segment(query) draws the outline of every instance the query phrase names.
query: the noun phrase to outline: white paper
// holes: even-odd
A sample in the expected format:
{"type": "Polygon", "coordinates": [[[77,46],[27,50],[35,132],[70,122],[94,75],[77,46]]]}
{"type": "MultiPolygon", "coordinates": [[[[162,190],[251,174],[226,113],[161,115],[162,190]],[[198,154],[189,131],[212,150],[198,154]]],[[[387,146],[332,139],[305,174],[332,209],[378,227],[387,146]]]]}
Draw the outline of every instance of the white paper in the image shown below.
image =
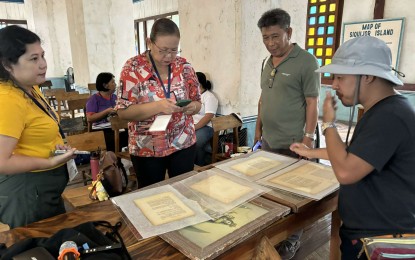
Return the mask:
{"type": "MultiPolygon", "coordinates": [[[[206,221],[212,218],[209,215],[205,213],[198,203],[185,197],[170,185],[165,185],[159,187],[125,194],[117,197],[111,198],[112,202],[120,208],[131,223],[144,239],[153,236],[161,234],[206,221]],[[146,207],[142,208],[149,211],[145,212],[137,206],[136,202],[141,200],[147,203],[146,199],[154,197],[156,198],[161,194],[169,194],[176,198],[186,206],[192,213],[177,220],[171,219],[168,221],[157,224],[152,223],[146,216],[152,215],[160,215],[161,213],[156,210],[146,207]]],[[[166,210],[171,210],[167,206],[166,210]]]]}
{"type": "Polygon", "coordinates": [[[111,123],[109,122],[103,122],[105,123],[96,124],[92,125],[92,129],[95,130],[109,128],[111,127],[111,123]]]}
{"type": "Polygon", "coordinates": [[[158,115],[149,129],[150,132],[165,131],[166,131],[167,126],[171,119],[172,115],[158,115]]]}
{"type": "Polygon", "coordinates": [[[72,159],[68,161],[67,164],[68,173],[69,177],[69,181],[71,181],[75,178],[78,173],[77,167],[74,159],[72,159]]]}

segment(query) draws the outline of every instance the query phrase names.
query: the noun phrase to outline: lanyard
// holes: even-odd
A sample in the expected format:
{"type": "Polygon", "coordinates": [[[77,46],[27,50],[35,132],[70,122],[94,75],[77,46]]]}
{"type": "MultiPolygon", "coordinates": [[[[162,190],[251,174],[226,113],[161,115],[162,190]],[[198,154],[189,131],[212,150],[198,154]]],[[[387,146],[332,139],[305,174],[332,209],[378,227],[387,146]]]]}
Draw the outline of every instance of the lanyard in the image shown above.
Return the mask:
{"type": "Polygon", "coordinates": [[[159,80],[161,85],[162,85],[165,96],[167,99],[170,98],[170,94],[171,78],[171,67],[169,64],[168,69],[168,83],[167,92],[162,79],[163,78],[161,78],[154,61],[152,57],[151,52],[149,52],[149,57],[153,67],[159,80]]]}
{"type": "Polygon", "coordinates": [[[46,111],[46,108],[40,104],[38,100],[31,94],[26,91],[25,89],[20,86],[15,82],[14,83],[15,85],[23,91],[26,95],[30,97],[35,104],[44,112],[52,118],[57,124],[58,125],[60,134],[63,139],[65,139],[65,136],[63,131],[55,114],[51,109],[44,99],[41,97],[42,100],[45,104],[48,109],[46,111]]]}

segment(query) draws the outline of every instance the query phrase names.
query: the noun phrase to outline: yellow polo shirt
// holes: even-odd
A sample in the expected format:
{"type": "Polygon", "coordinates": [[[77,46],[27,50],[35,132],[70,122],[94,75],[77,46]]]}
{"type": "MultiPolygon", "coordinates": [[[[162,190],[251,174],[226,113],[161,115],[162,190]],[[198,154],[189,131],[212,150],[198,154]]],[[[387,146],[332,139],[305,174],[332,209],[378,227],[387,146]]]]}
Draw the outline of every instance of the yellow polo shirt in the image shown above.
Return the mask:
{"type": "MultiPolygon", "coordinates": [[[[49,158],[51,151],[55,150],[56,144],[64,144],[59,132],[58,124],[29,98],[24,94],[22,90],[16,87],[9,81],[8,82],[0,81],[0,135],[10,136],[19,140],[13,153],[34,157],[49,158]]],[[[36,85],[34,88],[41,97],[42,95],[39,89],[36,85]]]]}

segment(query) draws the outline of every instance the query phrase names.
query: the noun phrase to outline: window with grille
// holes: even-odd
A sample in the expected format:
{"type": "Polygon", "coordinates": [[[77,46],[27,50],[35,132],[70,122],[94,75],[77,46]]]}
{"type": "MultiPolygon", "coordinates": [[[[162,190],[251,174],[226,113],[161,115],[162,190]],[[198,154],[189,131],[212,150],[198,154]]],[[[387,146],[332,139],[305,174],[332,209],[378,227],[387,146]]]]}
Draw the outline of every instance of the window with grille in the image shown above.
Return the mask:
{"type": "Polygon", "coordinates": [[[179,26],[179,17],[178,12],[173,12],[175,13],[169,13],[161,15],[135,20],[135,27],[134,25],[135,31],[135,40],[136,54],[138,54],[143,53],[146,49],[147,51],[147,45],[146,38],[151,36],[150,35],[150,34],[152,26],[157,19],[162,18],[168,18],[172,20],[179,26]]]}
{"type": "MultiPolygon", "coordinates": [[[[308,0],[308,4],[306,34],[306,50],[316,57],[320,66],[327,65],[331,63],[332,56],[339,45],[340,39],[341,21],[341,17],[343,6],[343,0],[308,0]]],[[[328,73],[322,73],[322,84],[331,84],[331,75],[328,73]]]]}

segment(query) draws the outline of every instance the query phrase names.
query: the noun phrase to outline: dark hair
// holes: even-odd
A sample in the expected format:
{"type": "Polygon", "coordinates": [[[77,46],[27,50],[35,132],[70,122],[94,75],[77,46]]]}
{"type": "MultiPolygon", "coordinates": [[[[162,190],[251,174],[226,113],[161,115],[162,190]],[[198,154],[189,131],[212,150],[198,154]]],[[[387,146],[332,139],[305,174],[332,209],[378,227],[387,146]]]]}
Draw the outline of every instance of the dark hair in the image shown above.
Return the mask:
{"type": "Polygon", "coordinates": [[[97,91],[101,91],[106,92],[110,90],[106,88],[105,88],[104,84],[108,84],[114,77],[115,76],[111,73],[107,72],[103,72],[99,74],[96,79],[96,87],[97,91]]]}
{"type": "Polygon", "coordinates": [[[175,22],[167,18],[161,18],[157,20],[156,20],[152,27],[150,35],[150,41],[155,42],[157,37],[159,36],[174,35],[180,38],[180,32],[178,27],[175,22]]]}
{"type": "Polygon", "coordinates": [[[261,29],[265,27],[267,27],[277,25],[281,27],[282,29],[286,29],[290,27],[290,21],[291,19],[289,14],[285,11],[279,8],[278,8],[267,11],[263,14],[256,25],[261,29]]]}
{"type": "Polygon", "coordinates": [[[16,25],[13,25],[0,29],[0,80],[6,81],[10,79],[10,73],[5,69],[9,66],[18,62],[19,57],[23,55],[26,51],[26,45],[31,44],[37,42],[41,42],[40,38],[34,33],[22,27],[16,25]]]}
{"type": "Polygon", "coordinates": [[[204,73],[200,72],[196,72],[197,77],[199,82],[202,86],[203,88],[207,90],[211,90],[212,86],[210,81],[206,79],[206,77],[204,73]]]}

